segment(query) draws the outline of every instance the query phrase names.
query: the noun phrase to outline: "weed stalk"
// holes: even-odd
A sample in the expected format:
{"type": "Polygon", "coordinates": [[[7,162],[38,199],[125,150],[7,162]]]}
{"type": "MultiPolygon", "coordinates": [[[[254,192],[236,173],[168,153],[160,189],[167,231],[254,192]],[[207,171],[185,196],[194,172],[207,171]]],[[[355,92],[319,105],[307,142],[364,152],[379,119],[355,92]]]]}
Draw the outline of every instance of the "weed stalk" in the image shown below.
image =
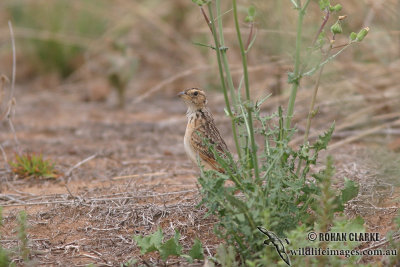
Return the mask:
{"type": "Polygon", "coordinates": [[[311,0],[306,1],[303,7],[301,5],[301,1],[299,0],[297,2],[298,17],[297,28],[296,42],[295,55],[294,70],[291,91],[288,106],[287,114],[286,119],[285,130],[289,129],[291,125],[291,121],[293,116],[294,108],[295,101],[301,77],[300,76],[300,61],[301,63],[300,55],[302,40],[302,30],[304,17],[306,13],[307,8],[311,0]]]}
{"type": "Polygon", "coordinates": [[[253,106],[251,103],[250,92],[248,72],[247,65],[247,58],[241,35],[241,34],[237,12],[237,5],[236,0],[232,0],[234,21],[236,32],[241,54],[243,70],[244,83],[246,92],[246,96],[247,102],[245,106],[246,108],[248,119],[248,126],[249,130],[248,133],[250,137],[251,149],[251,155],[256,181],[259,181],[259,171],[257,155],[257,147],[255,141],[254,132],[253,119],[252,114],[253,106]]]}
{"type": "MultiPolygon", "coordinates": [[[[222,48],[217,35],[216,28],[211,3],[207,3],[210,18],[209,20],[203,8],[200,8],[211,30],[214,40],[217,57],[219,73],[225,101],[226,107],[228,114],[231,119],[231,123],[236,150],[238,153],[239,159],[241,158],[240,147],[237,135],[237,132],[235,120],[231,107],[225,82],[223,66],[221,52],[226,48],[222,48]]],[[[226,50],[223,52],[226,53],[226,50]]],[[[229,75],[231,78],[230,72],[229,75]]],[[[221,17],[220,15],[219,13],[219,17],[221,17]]],[[[226,62],[227,64],[227,59],[226,62]]]]}

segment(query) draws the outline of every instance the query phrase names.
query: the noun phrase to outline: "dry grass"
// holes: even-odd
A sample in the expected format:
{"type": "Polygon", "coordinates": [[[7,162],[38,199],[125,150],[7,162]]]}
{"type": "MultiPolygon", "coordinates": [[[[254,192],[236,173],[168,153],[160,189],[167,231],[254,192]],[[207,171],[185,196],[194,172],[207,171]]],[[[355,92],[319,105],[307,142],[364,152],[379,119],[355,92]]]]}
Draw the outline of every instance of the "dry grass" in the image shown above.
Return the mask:
{"type": "MultiPolygon", "coordinates": [[[[177,228],[185,238],[181,240],[187,249],[191,246],[192,239],[197,236],[196,232],[201,231],[201,239],[205,247],[214,252],[215,243],[209,226],[213,224],[213,219],[204,219],[205,210],[195,208],[198,201],[197,194],[191,190],[187,190],[165,193],[152,193],[147,190],[140,190],[134,185],[122,184],[118,186],[111,184],[109,188],[97,189],[92,192],[73,196],[66,194],[31,196],[20,194],[12,194],[0,197],[16,204],[8,204],[5,200],[4,207],[19,206],[29,207],[28,213],[31,206],[39,206],[38,210],[29,216],[29,246],[35,263],[41,266],[53,266],[59,264],[76,266],[93,263],[109,266],[115,266],[122,262],[128,261],[131,257],[141,258],[138,254],[138,249],[133,241],[132,236],[137,234],[146,235],[155,230],[158,226],[162,226],[167,236],[171,236],[177,228]],[[121,191],[122,185],[126,191],[121,191]]],[[[16,245],[16,240],[12,236],[4,235],[0,242],[4,248],[11,248],[16,245]]],[[[15,227],[15,215],[13,211],[5,218],[6,232],[15,227]]],[[[157,264],[158,260],[155,255],[142,258],[151,264],[157,264]]],[[[171,260],[168,264],[179,265],[177,260],[171,260]]]]}

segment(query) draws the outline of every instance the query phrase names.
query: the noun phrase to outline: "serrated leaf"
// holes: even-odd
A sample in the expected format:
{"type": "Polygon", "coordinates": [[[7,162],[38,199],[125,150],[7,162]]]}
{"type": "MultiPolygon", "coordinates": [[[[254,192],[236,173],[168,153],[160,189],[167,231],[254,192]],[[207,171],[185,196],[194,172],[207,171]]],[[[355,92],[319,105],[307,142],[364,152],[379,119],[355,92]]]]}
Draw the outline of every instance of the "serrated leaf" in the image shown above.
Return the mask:
{"type": "Polygon", "coordinates": [[[335,198],[334,203],[338,206],[335,208],[335,212],[342,212],[344,209],[344,204],[345,204],[350,200],[354,198],[358,195],[359,190],[359,186],[353,181],[346,178],[345,179],[345,187],[341,190],[341,194],[335,198]]]}
{"type": "Polygon", "coordinates": [[[201,260],[204,259],[203,249],[202,246],[201,242],[197,239],[195,239],[194,243],[190,251],[189,252],[189,256],[193,259],[197,259],[201,260]]]}
{"type": "Polygon", "coordinates": [[[357,197],[359,190],[359,186],[352,180],[345,178],[345,185],[344,189],[341,190],[341,194],[342,202],[345,203],[354,198],[357,197]]]}
{"type": "Polygon", "coordinates": [[[312,146],[315,150],[319,151],[326,148],[328,144],[331,139],[331,137],[335,127],[335,122],[333,122],[330,128],[324,134],[319,136],[317,142],[312,145],[314,146],[312,146]]]}
{"type": "Polygon", "coordinates": [[[169,256],[179,256],[181,255],[182,247],[179,243],[179,236],[180,236],[178,231],[176,231],[174,237],[170,239],[166,242],[160,246],[159,250],[161,258],[161,259],[165,261],[169,256]]]}
{"type": "Polygon", "coordinates": [[[138,243],[137,244],[141,249],[141,253],[144,254],[149,253],[147,252],[157,251],[160,247],[162,243],[163,238],[163,234],[161,228],[158,228],[158,230],[152,234],[147,236],[141,237],[143,236],[134,236],[134,240],[138,243]]]}

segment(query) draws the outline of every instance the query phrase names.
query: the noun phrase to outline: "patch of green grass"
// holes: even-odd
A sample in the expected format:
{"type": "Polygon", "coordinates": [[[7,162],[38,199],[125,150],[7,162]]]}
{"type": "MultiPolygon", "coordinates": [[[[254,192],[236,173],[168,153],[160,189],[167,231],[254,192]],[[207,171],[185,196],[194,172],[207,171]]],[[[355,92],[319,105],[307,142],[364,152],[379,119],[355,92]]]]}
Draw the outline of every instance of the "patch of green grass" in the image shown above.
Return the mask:
{"type": "Polygon", "coordinates": [[[33,177],[36,178],[57,178],[59,175],[55,168],[55,164],[49,160],[45,160],[42,154],[27,153],[20,155],[16,155],[14,160],[9,163],[11,167],[13,172],[21,178],[33,177]]]}

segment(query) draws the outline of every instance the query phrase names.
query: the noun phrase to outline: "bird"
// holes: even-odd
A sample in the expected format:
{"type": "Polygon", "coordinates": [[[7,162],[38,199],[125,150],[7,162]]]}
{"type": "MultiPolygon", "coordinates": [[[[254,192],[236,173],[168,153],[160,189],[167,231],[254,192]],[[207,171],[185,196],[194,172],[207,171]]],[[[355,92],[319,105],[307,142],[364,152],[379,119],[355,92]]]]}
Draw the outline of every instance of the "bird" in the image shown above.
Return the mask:
{"type": "Polygon", "coordinates": [[[215,124],[212,114],[207,107],[207,98],[205,92],[198,88],[190,88],[178,93],[178,96],[184,101],[188,108],[186,115],[188,120],[184,137],[184,146],[186,154],[193,163],[197,165],[199,158],[200,164],[204,166],[205,170],[215,170],[221,173],[225,173],[225,171],[216,160],[214,154],[205,143],[204,139],[208,140],[209,144],[214,146],[215,150],[223,157],[225,157],[229,151],[227,146],[215,124]]]}

